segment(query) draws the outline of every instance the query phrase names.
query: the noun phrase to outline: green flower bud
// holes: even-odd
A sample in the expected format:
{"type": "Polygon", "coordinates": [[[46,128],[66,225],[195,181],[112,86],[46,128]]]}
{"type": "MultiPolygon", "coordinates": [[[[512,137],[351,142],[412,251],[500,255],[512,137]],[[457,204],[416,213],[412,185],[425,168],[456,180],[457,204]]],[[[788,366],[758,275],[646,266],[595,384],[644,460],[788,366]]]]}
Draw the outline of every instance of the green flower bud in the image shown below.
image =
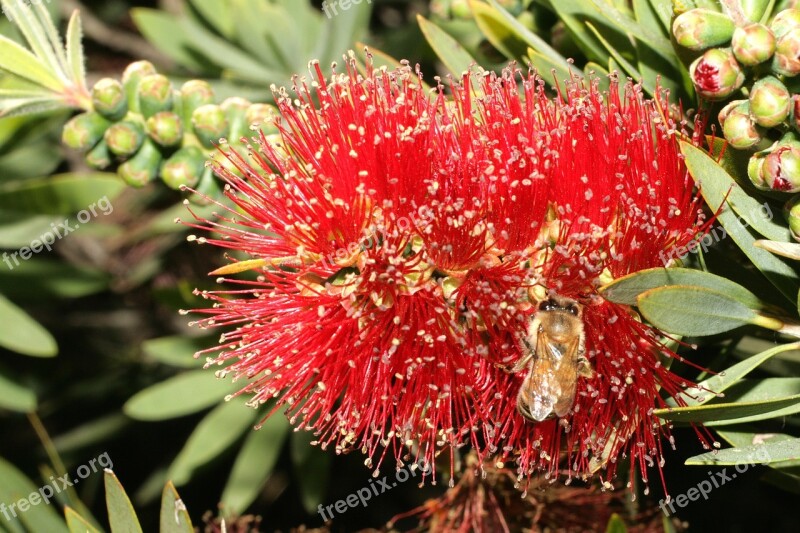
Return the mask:
{"type": "Polygon", "coordinates": [[[278,129],[273,122],[274,118],[279,116],[278,110],[275,106],[261,103],[250,105],[246,113],[246,122],[251,129],[256,128],[268,135],[269,134],[278,133],[278,129]]]}
{"type": "Polygon", "coordinates": [[[138,123],[130,121],[123,121],[114,124],[106,130],[104,138],[111,152],[121,159],[126,159],[136,153],[142,145],[145,138],[144,132],[142,126],[138,123]]]}
{"type": "Polygon", "coordinates": [[[740,0],[740,5],[743,13],[748,20],[756,22],[760,21],[766,12],[766,10],[770,3],[770,0],[740,0]]]}
{"type": "Polygon", "coordinates": [[[732,50],[737,60],[742,64],[746,66],[753,66],[766,61],[771,58],[775,51],[776,47],[776,40],[771,30],[766,25],[755,23],[742,27],[736,28],[733,34],[732,41],[732,50]]]}
{"type": "Polygon", "coordinates": [[[139,151],[131,158],[119,167],[118,173],[129,186],[140,188],[153,181],[158,174],[159,168],[162,158],[160,151],[150,139],[145,139],[139,151]]]}
{"type": "Polygon", "coordinates": [[[210,167],[206,167],[195,189],[197,193],[189,196],[189,201],[197,205],[207,205],[211,204],[213,200],[221,198],[223,194],[220,184],[220,180],[216,177],[213,171],[210,167]]]}
{"type": "Polygon", "coordinates": [[[800,195],[793,198],[787,202],[784,208],[784,216],[788,223],[791,234],[796,241],[800,241],[800,195]]]}
{"type": "Polygon", "coordinates": [[[126,96],[129,109],[133,112],[138,113],[140,112],[137,90],[140,81],[143,77],[157,73],[155,67],[148,61],[142,60],[130,64],[125,70],[122,77],[122,81],[126,96]]]}
{"type": "Polygon", "coordinates": [[[789,121],[790,125],[797,131],[800,132],[800,95],[793,95],[791,98],[789,121]]]}
{"type": "Polygon", "coordinates": [[[200,106],[214,103],[214,93],[212,88],[208,82],[201,80],[189,80],[183,84],[180,90],[181,102],[181,117],[186,125],[191,123],[192,114],[200,106]]]}
{"type": "Polygon", "coordinates": [[[769,149],[764,151],[755,153],[749,158],[747,171],[748,177],[753,185],[760,190],[769,190],[769,186],[763,178],[762,175],[762,170],[765,159],[769,153],[769,149]]]}
{"type": "Polygon", "coordinates": [[[777,42],[776,49],[772,64],[772,70],[776,73],[791,77],[800,74],[800,27],[786,32],[777,42]]]}
{"type": "Polygon", "coordinates": [[[118,80],[111,78],[103,78],[96,83],[92,89],[92,100],[94,108],[100,114],[113,121],[120,120],[127,114],[128,108],[127,100],[123,86],[118,80]]]}
{"type": "Polygon", "coordinates": [[[472,19],[472,13],[469,5],[468,0],[453,0],[451,6],[451,14],[454,19],[460,19],[467,20],[472,19]]]}
{"type": "Polygon", "coordinates": [[[800,28],[800,9],[786,9],[776,14],[770,24],[770,27],[778,40],[791,30],[800,28]]]}
{"type": "Polygon", "coordinates": [[[193,112],[191,122],[195,133],[202,144],[207,147],[212,147],[228,134],[228,123],[224,112],[219,105],[207,104],[198,108],[193,112]]]}
{"type": "Polygon", "coordinates": [[[720,111],[718,115],[718,120],[720,125],[724,124],[725,120],[730,113],[732,111],[741,104],[748,103],[748,100],[734,100],[725,105],[720,111]]]}
{"type": "Polygon", "coordinates": [[[180,144],[183,139],[183,126],[180,117],[175,113],[171,111],[162,111],[147,119],[146,124],[146,130],[151,139],[158,144],[164,147],[172,147],[180,144]]]}
{"type": "Polygon", "coordinates": [[[249,124],[246,119],[246,113],[251,104],[248,100],[238,97],[231,97],[223,101],[220,105],[225,115],[229,125],[229,134],[231,141],[238,142],[242,137],[246,137],[253,134],[249,129],[249,124]]]}
{"type": "Polygon", "coordinates": [[[723,100],[741,87],[744,81],[744,75],[732,52],[728,49],[715,49],[708,50],[690,65],[690,76],[699,95],[708,100],[723,100]]]}
{"type": "Polygon", "coordinates": [[[62,142],[68,147],[79,150],[88,150],[97,144],[103,137],[104,133],[112,123],[96,112],[86,112],[73,117],[70,121],[65,124],[62,133],[62,142]]]}
{"type": "Polygon", "coordinates": [[[108,168],[112,163],[112,156],[105,141],[101,139],[86,155],[85,158],[86,163],[92,168],[100,170],[108,168]]]}
{"type": "Polygon", "coordinates": [[[159,74],[153,74],[142,78],[139,84],[137,92],[139,97],[140,109],[142,115],[147,118],[161,111],[171,110],[173,102],[172,85],[167,77],[159,74]]]}
{"type": "Polygon", "coordinates": [[[161,171],[161,178],[167,186],[173,189],[180,189],[182,186],[193,187],[198,183],[204,171],[206,158],[202,150],[195,146],[188,146],[179,150],[168,159],[163,165],[161,171]]]}
{"type": "Polygon", "coordinates": [[[725,138],[734,148],[741,149],[746,149],[752,147],[760,141],[763,133],[756,125],[750,113],[750,103],[744,102],[732,109],[727,115],[723,123],[723,133],[725,138]]]}
{"type": "Polygon", "coordinates": [[[776,147],[772,152],[767,155],[761,168],[761,177],[771,190],[783,192],[796,192],[800,191],[800,147],[794,145],[782,144],[776,147]]]}
{"type": "Polygon", "coordinates": [[[677,43],[686,48],[697,51],[726,44],[731,40],[735,27],[734,23],[727,15],[706,9],[699,8],[686,11],[674,19],[672,27],[672,32],[677,43]]]}
{"type": "Polygon", "coordinates": [[[755,121],[760,125],[768,128],[776,126],[784,122],[788,116],[791,108],[791,95],[783,83],[773,76],[767,76],[755,82],[752,87],[749,95],[750,107],[755,121]]]}

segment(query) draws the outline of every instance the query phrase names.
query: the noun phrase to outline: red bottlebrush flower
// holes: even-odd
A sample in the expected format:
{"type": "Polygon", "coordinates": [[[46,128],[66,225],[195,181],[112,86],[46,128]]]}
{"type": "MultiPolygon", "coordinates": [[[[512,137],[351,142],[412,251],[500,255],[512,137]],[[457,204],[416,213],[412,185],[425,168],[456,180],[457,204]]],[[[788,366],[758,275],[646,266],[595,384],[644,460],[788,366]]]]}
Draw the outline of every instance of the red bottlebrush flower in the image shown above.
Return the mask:
{"type": "Polygon", "coordinates": [[[274,398],[296,425],[316,432],[321,446],[334,445],[338,453],[360,448],[372,466],[391,454],[397,461],[432,460],[442,451],[470,444],[482,460],[515,463],[521,479],[540,471],[556,476],[564,463],[567,476],[585,477],[602,468],[613,478],[619,456],[629,454],[646,481],[646,467],[662,463],[661,438],[669,432],[651,413],[664,404],[659,390],[674,397],[686,384],[661,365],[661,358],[676,357],[660,340],[660,332],[641,322],[635,310],[603,300],[596,289],[605,281],[662,264],[659,254],[696,238],[704,226],[700,205],[678,150],[675,128],[665,112],[665,99],[647,100],[636,85],[601,93],[596,83],[571,82],[552,99],[540,79],[511,68],[499,75],[485,74],[475,88],[471,76],[453,85],[451,101],[441,86],[431,94],[408,66],[391,71],[368,66],[363,77],[350,61],[345,72],[326,80],[318,65],[310,88],[304,81],[295,83],[296,100],[279,93],[280,144],[260,137],[247,156],[226,150],[231,170],[217,169],[227,180],[226,195],[236,205],[213,221],[199,220],[194,227],[216,233],[201,241],[245,253],[256,262],[242,263],[241,269],[257,267],[258,281],[230,280],[239,290],[200,293],[214,303],[201,327],[235,327],[224,334],[211,363],[248,382],[243,389],[255,405],[274,398]],[[534,423],[517,412],[517,396],[527,374],[511,367],[527,353],[523,339],[538,305],[548,294],[572,300],[582,309],[586,361],[593,371],[578,378],[573,406],[560,417],[534,423]]]}

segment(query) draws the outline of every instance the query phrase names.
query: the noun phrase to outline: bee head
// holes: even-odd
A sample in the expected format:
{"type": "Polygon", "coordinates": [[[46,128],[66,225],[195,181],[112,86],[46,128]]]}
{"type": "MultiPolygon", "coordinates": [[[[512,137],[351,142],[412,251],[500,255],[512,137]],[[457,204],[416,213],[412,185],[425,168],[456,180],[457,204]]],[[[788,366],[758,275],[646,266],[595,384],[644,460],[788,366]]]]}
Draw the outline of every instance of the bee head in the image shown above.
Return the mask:
{"type": "Polygon", "coordinates": [[[539,303],[538,310],[547,312],[552,311],[559,311],[567,313],[576,317],[580,318],[582,313],[580,305],[576,301],[569,298],[565,298],[553,296],[539,303]]]}

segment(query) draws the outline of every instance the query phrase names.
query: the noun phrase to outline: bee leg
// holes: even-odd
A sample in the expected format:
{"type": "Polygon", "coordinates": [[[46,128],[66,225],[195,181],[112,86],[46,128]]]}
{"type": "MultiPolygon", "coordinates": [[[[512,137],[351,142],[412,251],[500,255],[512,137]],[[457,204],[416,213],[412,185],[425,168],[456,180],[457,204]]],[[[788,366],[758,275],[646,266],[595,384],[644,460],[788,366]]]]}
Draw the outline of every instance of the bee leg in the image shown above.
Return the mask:
{"type": "Polygon", "coordinates": [[[578,358],[577,366],[578,376],[588,378],[590,379],[594,377],[594,371],[589,361],[586,357],[581,354],[578,358]]]}
{"type": "Polygon", "coordinates": [[[511,372],[516,373],[528,368],[530,362],[533,357],[533,353],[528,353],[522,356],[511,369],[511,372]]]}

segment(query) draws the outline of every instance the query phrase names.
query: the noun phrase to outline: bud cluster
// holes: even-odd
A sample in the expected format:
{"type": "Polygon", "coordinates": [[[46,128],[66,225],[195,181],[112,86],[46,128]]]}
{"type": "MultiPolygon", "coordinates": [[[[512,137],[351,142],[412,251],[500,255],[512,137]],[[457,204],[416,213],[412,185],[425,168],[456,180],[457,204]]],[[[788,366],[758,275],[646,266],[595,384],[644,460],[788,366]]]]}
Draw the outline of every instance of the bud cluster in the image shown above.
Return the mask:
{"type": "Polygon", "coordinates": [[[261,129],[266,134],[277,133],[270,119],[278,114],[272,105],[249,102],[242,98],[230,97],[217,105],[212,87],[204,80],[189,80],[176,90],[167,77],[156,72],[152,64],[146,61],[137,61],[127,67],[121,80],[104,78],[96,82],[91,92],[93,109],[75,116],[64,126],[63,142],[71,148],[84,151],[87,164],[99,170],[117,166],[117,173],[129,186],[142,187],[158,178],[171,189],[190,187],[212,196],[218,187],[211,168],[205,164],[212,147],[227,138],[235,145],[241,138],[255,135],[253,128],[261,129]]]}
{"type": "MultiPolygon", "coordinates": [[[[675,43],[696,55],[689,67],[689,75],[699,97],[712,102],[723,102],[723,106],[717,115],[723,136],[731,148],[752,151],[747,173],[752,184],[760,190],[790,193],[800,193],[800,93],[800,46],[800,9],[791,8],[770,14],[773,4],[768,0],[732,0],[723,3],[725,11],[702,8],[683,10],[673,19],[672,32],[675,43]]],[[[786,209],[787,214],[797,211],[800,216],[800,201],[793,201],[786,209]]],[[[797,224],[800,231],[800,218],[797,224]]]]}

